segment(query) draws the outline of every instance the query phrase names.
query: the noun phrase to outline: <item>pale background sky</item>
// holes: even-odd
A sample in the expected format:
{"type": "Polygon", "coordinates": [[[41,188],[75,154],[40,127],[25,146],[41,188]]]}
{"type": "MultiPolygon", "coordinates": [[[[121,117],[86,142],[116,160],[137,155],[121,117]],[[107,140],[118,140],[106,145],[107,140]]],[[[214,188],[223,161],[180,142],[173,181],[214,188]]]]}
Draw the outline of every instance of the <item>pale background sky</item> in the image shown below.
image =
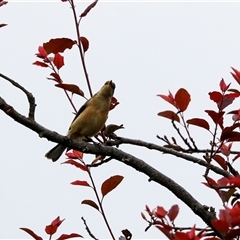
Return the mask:
{"type": "MultiPolygon", "coordinates": [[[[86,55],[87,68],[94,92],[98,91],[105,81],[112,79],[116,84],[115,96],[121,103],[110,114],[108,123],[124,124],[125,128],[117,133],[121,136],[162,144],[155,135],[177,136],[168,120],[157,116],[157,112],[173,108],[155,95],[167,94],[169,89],[174,93],[181,87],[186,88],[191,95],[192,101],[185,115],[186,119],[194,117],[204,117],[211,122],[204,110],[217,108],[208,98],[208,91],[219,90],[219,82],[222,77],[228,82],[233,82],[232,87],[238,88],[230,74],[231,66],[240,69],[240,30],[239,3],[221,3],[125,2],[100,2],[82,22],[81,33],[90,40],[90,48],[86,55]]],[[[90,188],[71,186],[70,182],[77,180],[88,180],[88,175],[72,166],[62,165],[64,157],[54,164],[43,156],[54,144],[38,137],[35,133],[18,124],[1,112],[0,141],[1,146],[0,191],[0,235],[0,239],[29,238],[27,234],[18,229],[25,226],[43,237],[48,238],[43,229],[56,217],[66,218],[54,239],[63,233],[75,232],[89,238],[80,217],[84,216],[92,232],[99,238],[110,238],[99,213],[90,207],[79,204],[84,199],[96,199],[90,188]]],[[[7,27],[0,29],[0,72],[16,80],[34,94],[37,103],[36,121],[49,129],[65,134],[73,117],[72,109],[62,90],[54,87],[54,82],[46,80],[51,71],[33,65],[38,46],[52,38],[65,37],[76,39],[72,14],[68,3],[57,1],[48,3],[11,1],[5,6],[0,8],[0,23],[8,23],[7,27]]],[[[145,233],[146,222],[139,216],[147,203],[151,209],[159,205],[168,209],[174,204],[180,204],[180,213],[176,221],[176,226],[205,226],[200,219],[189,211],[187,207],[165,188],[152,182],[144,175],[115,160],[91,170],[100,191],[101,182],[113,175],[117,174],[125,176],[123,182],[104,199],[104,206],[108,219],[116,237],[120,236],[121,230],[127,228],[132,232],[134,238],[159,238],[164,236],[154,227],[145,233]]],[[[121,146],[122,149],[141,158],[180,184],[203,204],[221,207],[221,201],[214,192],[202,185],[204,168],[177,158],[157,152],[130,146],[121,146]]],[[[60,72],[65,82],[78,84],[89,97],[76,47],[64,53],[66,65],[60,72]]],[[[1,78],[0,83],[0,95],[20,113],[27,114],[28,104],[25,95],[1,78]]],[[[203,130],[191,127],[198,147],[206,148],[211,139],[210,134],[203,130]]],[[[78,16],[90,2],[76,1],[78,16]]],[[[75,104],[80,107],[84,102],[81,97],[74,96],[75,104]]],[[[94,157],[85,155],[85,159],[90,162],[94,157]]],[[[240,107],[236,104],[230,110],[240,107]]],[[[236,150],[240,145],[234,144],[236,150]]]]}

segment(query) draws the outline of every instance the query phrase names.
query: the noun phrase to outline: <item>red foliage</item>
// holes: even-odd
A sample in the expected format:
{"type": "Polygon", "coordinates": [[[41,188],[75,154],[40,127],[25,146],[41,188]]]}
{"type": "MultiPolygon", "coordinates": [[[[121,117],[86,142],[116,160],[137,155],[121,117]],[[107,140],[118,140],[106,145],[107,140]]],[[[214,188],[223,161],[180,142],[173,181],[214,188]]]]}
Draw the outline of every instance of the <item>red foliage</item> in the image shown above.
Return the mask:
{"type": "Polygon", "coordinates": [[[78,168],[84,171],[89,171],[89,168],[81,163],[78,162],[72,159],[70,159],[66,161],[61,164],[69,164],[73,165],[78,168]]]}
{"type": "MultiPolygon", "coordinates": [[[[52,221],[50,225],[47,225],[45,228],[45,232],[51,237],[48,239],[51,239],[52,235],[56,233],[58,229],[58,228],[62,223],[65,219],[60,220],[60,219],[59,215],[57,218],[52,221]]],[[[82,236],[76,233],[72,233],[70,234],[63,234],[59,237],[55,239],[60,240],[61,240],[73,238],[78,237],[82,237],[82,236]]],[[[42,240],[43,238],[37,235],[31,230],[27,228],[19,228],[22,230],[28,233],[33,239],[38,240],[42,240]]]]}
{"type": "Polygon", "coordinates": [[[9,1],[5,1],[1,0],[0,3],[0,7],[7,4],[8,2],[9,1]]]}
{"type": "Polygon", "coordinates": [[[76,41],[71,40],[73,39],[65,38],[58,38],[54,39],[51,39],[50,41],[43,44],[43,48],[44,48],[48,56],[51,53],[56,54],[61,52],[61,53],[65,51],[67,49],[71,49],[74,44],[76,44],[76,41]]]}
{"type": "Polygon", "coordinates": [[[110,110],[114,109],[119,103],[117,99],[114,97],[112,97],[109,109],[110,110]]]}
{"type": "Polygon", "coordinates": [[[27,228],[19,228],[29,234],[32,238],[33,236],[33,239],[37,240],[41,240],[44,239],[33,232],[33,231],[27,228]]]}
{"type": "Polygon", "coordinates": [[[84,93],[77,85],[73,84],[68,84],[58,83],[60,84],[55,84],[55,86],[66,90],[71,92],[72,94],[76,94],[81,96],[84,97],[84,93]]]}
{"type": "Polygon", "coordinates": [[[98,1],[99,0],[96,0],[88,6],[83,12],[80,16],[81,18],[87,16],[87,15],[91,9],[95,7],[98,1]]]}
{"type": "Polygon", "coordinates": [[[59,215],[57,218],[53,220],[51,224],[46,226],[45,228],[45,232],[49,235],[53,235],[55,232],[56,234],[56,232],[58,228],[65,219],[61,220],[60,219],[59,215]]]}
{"type": "Polygon", "coordinates": [[[68,158],[75,159],[81,159],[79,160],[83,159],[83,153],[79,151],[75,150],[70,151],[72,152],[68,152],[65,154],[68,158]]]}
{"type": "Polygon", "coordinates": [[[62,56],[58,53],[57,52],[54,56],[54,58],[53,62],[55,66],[56,66],[58,70],[64,65],[64,57],[62,56]]]}
{"type": "Polygon", "coordinates": [[[108,179],[102,183],[101,190],[103,198],[105,196],[111,191],[119,185],[123,179],[123,176],[118,175],[114,175],[116,176],[113,176],[108,179]]]}
{"type": "Polygon", "coordinates": [[[189,124],[204,128],[204,129],[209,130],[210,128],[209,124],[205,119],[197,118],[193,118],[186,121],[188,124],[189,124]]]}
{"type": "Polygon", "coordinates": [[[86,181],[77,180],[73,182],[71,182],[72,185],[85,186],[90,187],[89,183],[86,181]]]}
{"type": "Polygon", "coordinates": [[[80,39],[84,52],[86,52],[88,50],[89,46],[89,42],[87,38],[82,36],[81,35],[80,39]]]}
{"type": "Polygon", "coordinates": [[[172,111],[168,110],[166,111],[160,112],[159,111],[158,116],[161,116],[172,120],[173,121],[181,122],[180,121],[180,119],[177,114],[172,111]]]}
{"type": "Polygon", "coordinates": [[[162,98],[166,101],[173,105],[173,106],[177,108],[177,104],[175,100],[175,99],[170,91],[169,90],[169,95],[164,95],[160,94],[156,95],[162,98]]]}
{"type": "Polygon", "coordinates": [[[233,72],[234,73],[231,72],[232,75],[239,85],[240,83],[240,71],[239,71],[234,68],[232,68],[233,72]]]}

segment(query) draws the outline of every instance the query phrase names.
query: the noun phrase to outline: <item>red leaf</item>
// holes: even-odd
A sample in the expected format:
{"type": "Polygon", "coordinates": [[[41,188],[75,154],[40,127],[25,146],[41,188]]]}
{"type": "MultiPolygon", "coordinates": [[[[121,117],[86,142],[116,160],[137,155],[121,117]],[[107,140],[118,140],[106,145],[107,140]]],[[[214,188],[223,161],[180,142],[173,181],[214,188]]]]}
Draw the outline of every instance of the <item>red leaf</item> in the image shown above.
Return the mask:
{"type": "Polygon", "coordinates": [[[160,112],[159,111],[158,116],[160,116],[170,119],[174,121],[180,122],[180,120],[177,114],[172,111],[168,110],[166,111],[160,112]]]}
{"type": "Polygon", "coordinates": [[[215,124],[218,124],[223,130],[223,116],[225,112],[220,112],[218,113],[212,110],[205,110],[206,114],[207,112],[210,117],[211,117],[215,124]]]}
{"type": "Polygon", "coordinates": [[[26,232],[27,233],[36,240],[42,240],[42,238],[34,233],[33,231],[27,228],[19,228],[22,230],[26,232]]]}
{"type": "Polygon", "coordinates": [[[83,186],[91,187],[88,183],[87,181],[83,181],[77,180],[73,182],[71,182],[72,185],[76,185],[83,186]]]}
{"type": "Polygon", "coordinates": [[[99,0],[96,0],[88,6],[81,14],[80,16],[81,18],[86,16],[92,8],[94,8],[98,1],[99,0]]]}
{"type": "Polygon", "coordinates": [[[177,104],[171,92],[169,90],[169,95],[158,94],[157,96],[161,97],[163,99],[174,106],[175,107],[177,108],[177,104]]]}
{"type": "Polygon", "coordinates": [[[72,152],[68,152],[65,154],[68,158],[75,159],[83,159],[83,153],[79,151],[75,150],[70,151],[72,152]]]}
{"type": "Polygon", "coordinates": [[[239,137],[240,135],[240,133],[235,131],[232,131],[235,129],[239,127],[240,127],[240,123],[236,123],[229,127],[225,127],[222,132],[221,135],[220,140],[223,141],[230,138],[239,137]]]}
{"type": "Polygon", "coordinates": [[[112,97],[109,109],[110,110],[114,109],[119,103],[117,99],[114,97],[112,97]]]}
{"type": "Polygon", "coordinates": [[[229,230],[229,226],[228,222],[221,220],[213,219],[211,222],[211,223],[216,230],[221,233],[225,235],[228,231],[229,230]]]}
{"type": "Polygon", "coordinates": [[[121,182],[123,180],[123,176],[118,175],[114,175],[116,176],[113,176],[108,179],[102,183],[101,189],[102,195],[103,197],[107,195],[107,194],[118,186],[121,182]]]}
{"type": "Polygon", "coordinates": [[[0,28],[8,25],[3,23],[1,25],[0,23],[0,28]]]}
{"type": "Polygon", "coordinates": [[[239,226],[240,224],[240,213],[239,202],[238,202],[236,203],[235,203],[232,209],[229,209],[229,214],[231,217],[231,224],[232,228],[236,226],[239,226]]]}
{"type": "Polygon", "coordinates": [[[199,118],[193,118],[186,121],[188,124],[189,124],[204,128],[204,129],[209,130],[210,128],[210,127],[207,121],[203,119],[199,118]]]}
{"type": "Polygon", "coordinates": [[[33,65],[35,65],[43,67],[47,67],[49,66],[45,63],[38,61],[34,62],[33,65]]]}
{"type": "Polygon", "coordinates": [[[223,96],[220,92],[214,91],[213,92],[209,92],[210,99],[217,103],[221,101],[223,97],[223,96]]]}
{"type": "Polygon", "coordinates": [[[175,95],[175,100],[180,111],[182,111],[182,112],[186,110],[191,100],[190,94],[183,88],[180,88],[175,95]]]}
{"type": "Polygon", "coordinates": [[[224,170],[228,170],[226,169],[228,168],[226,162],[223,157],[222,157],[219,155],[214,155],[213,158],[224,170]]]}
{"type": "Polygon", "coordinates": [[[89,171],[89,168],[86,166],[82,164],[71,159],[69,160],[68,160],[62,163],[63,164],[69,164],[73,165],[78,168],[79,168],[84,171],[89,171]]]}
{"type": "Polygon", "coordinates": [[[149,207],[147,206],[149,205],[144,206],[146,207],[146,212],[150,215],[148,216],[152,216],[153,215],[153,211],[151,211],[149,207]]]}
{"type": "Polygon", "coordinates": [[[60,84],[56,84],[55,86],[66,90],[71,92],[73,94],[77,94],[83,97],[84,97],[84,93],[77,85],[73,84],[68,84],[58,83],[60,84]]]}
{"type": "Polygon", "coordinates": [[[231,98],[238,98],[240,96],[240,92],[235,92],[233,93],[225,94],[226,97],[231,98]]]}
{"type": "Polygon", "coordinates": [[[206,177],[208,181],[207,183],[202,183],[208,187],[212,187],[208,184],[211,184],[213,186],[219,186],[217,182],[211,178],[210,177],[206,177]]]}
{"type": "Polygon", "coordinates": [[[86,52],[88,50],[89,46],[89,42],[87,38],[85,37],[80,37],[80,39],[84,52],[86,52]]]}
{"type": "Polygon", "coordinates": [[[222,110],[231,104],[232,104],[232,102],[236,99],[232,97],[231,96],[226,94],[227,95],[223,96],[222,100],[220,102],[219,101],[217,105],[218,105],[219,110],[222,110]]]}
{"type": "Polygon", "coordinates": [[[225,209],[221,209],[220,211],[219,209],[219,218],[220,220],[228,222],[230,218],[230,216],[229,211],[225,209]]]}
{"type": "Polygon", "coordinates": [[[47,54],[53,53],[54,54],[61,52],[63,52],[67,49],[71,49],[74,44],[76,44],[76,42],[68,38],[55,38],[57,39],[52,39],[48,42],[43,44],[43,46],[47,54]]]}
{"type": "Polygon", "coordinates": [[[45,228],[45,232],[49,235],[54,235],[52,234],[56,233],[58,226],[54,225],[56,226],[51,225],[47,225],[45,228]]]}
{"type": "Polygon", "coordinates": [[[147,220],[147,219],[143,212],[141,212],[141,216],[146,222],[147,220]]]}
{"type": "Polygon", "coordinates": [[[239,158],[240,157],[240,153],[238,153],[232,160],[233,162],[239,158]]]}
{"type": "Polygon", "coordinates": [[[0,7],[8,3],[9,2],[1,0],[0,3],[0,7]]]}
{"type": "Polygon", "coordinates": [[[167,215],[167,211],[162,207],[161,206],[157,206],[157,208],[154,213],[155,216],[159,218],[163,218],[167,215]]]}
{"type": "Polygon", "coordinates": [[[94,208],[99,211],[99,207],[98,206],[94,201],[90,200],[84,200],[80,203],[83,204],[85,204],[90,206],[94,208]]]}
{"type": "Polygon", "coordinates": [[[233,68],[231,69],[235,72],[233,74],[231,71],[231,73],[234,78],[238,83],[239,85],[240,83],[240,72],[237,70],[233,68]]]}
{"type": "Polygon", "coordinates": [[[227,186],[227,185],[229,182],[229,178],[223,177],[221,178],[217,181],[218,185],[227,186]]]}
{"type": "Polygon", "coordinates": [[[223,155],[228,156],[230,155],[231,151],[232,143],[228,144],[230,145],[223,144],[221,145],[220,150],[223,155]]]}
{"type": "MultiPolygon", "coordinates": [[[[188,235],[188,233],[182,232],[177,232],[174,234],[174,238],[172,239],[179,240],[191,240],[191,239],[188,235]]],[[[168,238],[171,239],[173,238],[168,238]]]]}
{"type": "Polygon", "coordinates": [[[59,75],[59,74],[53,72],[53,73],[50,74],[50,76],[54,77],[52,78],[47,78],[50,80],[57,81],[55,82],[62,83],[62,81],[59,75]]]}
{"type": "MultiPolygon", "coordinates": [[[[172,229],[172,227],[168,225],[163,224],[161,225],[162,226],[158,225],[155,227],[157,228],[169,239],[180,240],[180,239],[176,238],[173,238],[172,234],[170,232],[172,229]]],[[[180,238],[182,239],[181,240],[185,240],[184,238],[180,238]]],[[[190,240],[188,237],[187,240],[190,240]]]]}
{"type": "Polygon", "coordinates": [[[83,238],[84,237],[76,233],[72,233],[70,234],[63,234],[58,238],[56,239],[59,240],[63,240],[71,238],[79,237],[83,238]]]}
{"type": "Polygon", "coordinates": [[[53,62],[55,66],[56,66],[58,70],[64,65],[64,57],[62,56],[58,53],[57,52],[54,56],[54,58],[53,62]]]}
{"type": "Polygon", "coordinates": [[[223,78],[222,78],[220,82],[220,88],[222,92],[226,92],[228,89],[231,83],[230,82],[227,86],[226,84],[223,78]]]}
{"type": "Polygon", "coordinates": [[[53,235],[57,230],[58,228],[65,219],[61,220],[60,219],[59,215],[57,218],[53,220],[51,224],[46,226],[45,228],[45,232],[49,235],[53,235]]]}
{"type": "Polygon", "coordinates": [[[39,46],[38,49],[38,57],[45,58],[47,57],[47,54],[43,46],[39,46]]]}
{"type": "Polygon", "coordinates": [[[173,205],[170,209],[167,214],[170,220],[170,221],[174,221],[177,216],[179,212],[179,206],[177,205],[173,205]]]}
{"type": "Polygon", "coordinates": [[[55,225],[59,227],[61,224],[65,219],[61,220],[60,219],[59,215],[57,218],[52,221],[51,225],[54,225],[55,227],[55,225]]]}
{"type": "MultiPolygon", "coordinates": [[[[237,229],[231,229],[227,235],[226,234],[225,239],[238,239],[240,235],[240,229],[239,228],[237,229]]],[[[206,240],[205,238],[204,240],[206,240]]]]}
{"type": "Polygon", "coordinates": [[[232,186],[236,187],[240,187],[240,176],[237,176],[229,178],[229,184],[232,186]]]}

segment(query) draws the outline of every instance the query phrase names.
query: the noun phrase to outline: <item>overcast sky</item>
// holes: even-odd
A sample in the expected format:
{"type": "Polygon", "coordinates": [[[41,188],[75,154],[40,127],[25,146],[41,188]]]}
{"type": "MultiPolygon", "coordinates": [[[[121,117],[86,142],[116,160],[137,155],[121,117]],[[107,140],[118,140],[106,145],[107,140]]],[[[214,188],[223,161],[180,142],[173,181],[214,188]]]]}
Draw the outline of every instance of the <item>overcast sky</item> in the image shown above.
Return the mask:
{"type": "MultiPolygon", "coordinates": [[[[181,86],[189,91],[192,101],[185,115],[187,119],[194,117],[203,117],[211,122],[204,110],[217,108],[208,98],[208,91],[219,90],[219,82],[223,77],[227,83],[233,82],[232,88],[238,88],[230,74],[230,67],[240,68],[240,32],[239,3],[135,2],[124,1],[113,3],[100,1],[81,24],[81,33],[89,39],[90,46],[86,56],[86,63],[93,91],[97,92],[106,80],[113,80],[116,84],[115,96],[120,103],[110,114],[107,123],[123,124],[125,128],[117,133],[121,136],[144,140],[162,145],[155,135],[178,138],[169,121],[157,116],[158,112],[174,108],[155,95],[167,94],[169,90],[175,93],[181,86]]],[[[99,238],[106,238],[110,237],[99,213],[90,207],[80,204],[83,199],[96,199],[90,188],[71,186],[70,182],[77,180],[89,180],[86,174],[71,166],[60,164],[65,160],[64,156],[56,163],[47,160],[43,155],[55,144],[41,138],[33,132],[17,123],[1,112],[0,117],[1,166],[0,171],[0,213],[1,239],[28,238],[27,234],[18,229],[26,226],[43,237],[48,238],[44,232],[45,226],[58,216],[66,219],[61,226],[58,234],[76,232],[88,238],[80,217],[84,216],[92,232],[99,238]]],[[[39,46],[53,38],[64,37],[76,39],[75,29],[71,10],[68,4],[60,1],[50,3],[11,1],[0,9],[0,23],[8,23],[6,27],[0,29],[0,72],[10,77],[24,86],[35,96],[37,105],[36,114],[36,121],[49,129],[65,134],[73,117],[73,110],[66,98],[64,92],[54,86],[54,82],[47,80],[50,70],[32,65],[36,59],[35,54],[39,46]]],[[[124,176],[122,183],[104,199],[104,205],[108,219],[116,237],[120,236],[122,229],[129,229],[135,238],[159,238],[163,236],[158,230],[153,228],[145,233],[146,222],[139,216],[147,203],[151,209],[159,205],[168,209],[174,204],[179,204],[180,212],[175,226],[206,226],[184,204],[165,188],[153,182],[149,182],[146,176],[117,161],[113,161],[91,170],[99,190],[102,182],[111,176],[116,174],[124,176]]],[[[216,193],[202,185],[204,168],[177,158],[148,150],[124,145],[122,149],[142,159],[183,186],[187,190],[201,203],[220,208],[221,202],[216,193]]],[[[76,47],[64,53],[65,65],[60,73],[65,82],[77,84],[89,96],[81,65],[76,47]]],[[[24,94],[1,78],[0,83],[0,96],[22,114],[28,114],[28,103],[24,94]]],[[[199,148],[207,148],[212,136],[206,131],[191,126],[192,133],[199,148]]],[[[79,16],[89,2],[77,1],[76,6],[79,16]]],[[[74,95],[74,102],[79,108],[84,102],[83,98],[74,95]]],[[[85,155],[86,162],[90,162],[95,157],[85,155]]],[[[234,144],[236,150],[240,145],[234,144]]],[[[234,108],[239,108],[237,102],[234,108]]],[[[234,166],[239,167],[237,161],[234,166]]]]}

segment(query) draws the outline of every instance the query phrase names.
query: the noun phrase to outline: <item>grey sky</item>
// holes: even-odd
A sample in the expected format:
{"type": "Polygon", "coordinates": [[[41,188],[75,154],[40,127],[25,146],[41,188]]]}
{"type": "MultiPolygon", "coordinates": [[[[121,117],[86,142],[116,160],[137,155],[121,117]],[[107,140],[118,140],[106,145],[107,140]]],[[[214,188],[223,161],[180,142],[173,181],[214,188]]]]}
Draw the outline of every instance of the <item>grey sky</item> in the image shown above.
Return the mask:
{"type": "MultiPolygon", "coordinates": [[[[177,136],[168,120],[157,116],[157,112],[173,108],[155,95],[162,93],[167,94],[169,89],[173,94],[181,87],[186,88],[191,95],[192,101],[186,114],[186,119],[194,117],[204,117],[211,122],[204,110],[216,107],[208,98],[208,91],[219,90],[219,82],[223,76],[227,83],[232,82],[232,87],[238,87],[229,73],[231,65],[240,70],[240,32],[239,3],[174,3],[146,2],[138,3],[124,2],[108,3],[100,1],[97,5],[82,22],[81,33],[89,39],[90,47],[86,55],[87,68],[94,92],[98,91],[105,81],[111,79],[117,84],[115,96],[121,104],[109,114],[108,123],[124,124],[125,129],[118,132],[120,136],[139,139],[161,144],[155,135],[177,136]]],[[[95,199],[92,191],[88,188],[72,186],[70,182],[77,180],[88,180],[87,175],[71,166],[63,165],[64,157],[55,163],[48,161],[43,155],[55,144],[40,138],[34,133],[18,124],[1,112],[0,141],[2,147],[0,153],[1,164],[0,173],[0,213],[1,239],[12,238],[28,238],[27,234],[18,229],[26,226],[45,238],[44,227],[58,216],[66,219],[59,229],[59,234],[75,232],[88,237],[80,218],[85,217],[93,233],[99,238],[110,238],[99,213],[92,208],[79,204],[84,199],[95,199]]],[[[71,10],[68,3],[56,2],[41,3],[33,2],[25,3],[10,0],[8,4],[0,8],[0,23],[8,23],[7,27],[0,29],[0,72],[16,80],[34,94],[37,103],[36,122],[65,135],[73,115],[73,111],[64,94],[60,89],[54,87],[54,82],[46,80],[51,71],[33,65],[38,47],[52,38],[63,37],[76,38],[71,10]]],[[[149,182],[147,177],[116,161],[112,161],[107,164],[92,170],[94,178],[99,189],[104,180],[115,174],[124,175],[124,181],[106,197],[104,204],[109,221],[116,237],[120,235],[121,230],[127,228],[132,232],[134,238],[159,238],[163,235],[154,228],[145,233],[146,224],[139,215],[147,203],[152,208],[160,205],[168,209],[174,204],[180,204],[180,213],[176,222],[176,226],[204,226],[201,220],[190,212],[187,207],[168,191],[155,183],[149,182]]],[[[221,207],[221,202],[215,193],[202,185],[204,169],[174,157],[139,148],[123,145],[122,149],[139,157],[172,178],[192,193],[203,204],[221,207]]],[[[78,84],[89,97],[76,47],[64,53],[66,66],[59,72],[66,82],[78,84]]],[[[28,110],[28,104],[24,94],[1,79],[0,84],[0,95],[19,112],[26,114],[28,110]]],[[[199,147],[206,148],[211,139],[210,134],[194,127],[190,127],[199,147]]],[[[88,3],[78,1],[76,4],[79,15],[88,3]]],[[[81,97],[74,96],[75,105],[80,107],[84,102],[81,97]]],[[[85,159],[90,162],[94,157],[85,155],[85,159]]],[[[233,144],[237,150],[239,144],[233,144]]],[[[238,161],[234,166],[239,166],[238,161]]]]}

